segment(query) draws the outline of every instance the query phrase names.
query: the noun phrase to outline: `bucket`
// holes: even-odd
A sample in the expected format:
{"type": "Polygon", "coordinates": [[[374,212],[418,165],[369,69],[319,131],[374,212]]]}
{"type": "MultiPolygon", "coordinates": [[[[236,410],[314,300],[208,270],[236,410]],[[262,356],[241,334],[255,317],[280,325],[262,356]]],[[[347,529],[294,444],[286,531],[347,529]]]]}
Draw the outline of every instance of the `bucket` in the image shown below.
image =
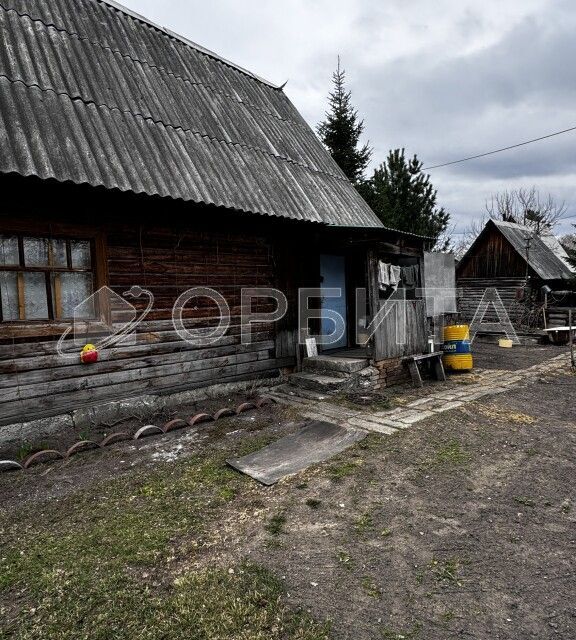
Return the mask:
{"type": "Polygon", "coordinates": [[[473,358],[471,352],[469,325],[452,325],[444,328],[443,362],[446,369],[450,370],[469,371],[473,369],[473,358]]]}

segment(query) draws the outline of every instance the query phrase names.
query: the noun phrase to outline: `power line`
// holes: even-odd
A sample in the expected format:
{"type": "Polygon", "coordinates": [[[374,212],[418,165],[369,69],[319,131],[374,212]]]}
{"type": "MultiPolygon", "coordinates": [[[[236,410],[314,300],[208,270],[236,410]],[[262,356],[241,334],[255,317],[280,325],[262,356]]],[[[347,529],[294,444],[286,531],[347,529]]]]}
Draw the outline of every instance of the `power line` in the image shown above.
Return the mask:
{"type": "Polygon", "coordinates": [[[576,130],[576,126],[559,131],[526,141],[491,151],[453,161],[424,168],[423,171],[427,171],[429,170],[461,163],[495,154],[523,146],[540,141],[566,133],[571,132],[576,130]]]}

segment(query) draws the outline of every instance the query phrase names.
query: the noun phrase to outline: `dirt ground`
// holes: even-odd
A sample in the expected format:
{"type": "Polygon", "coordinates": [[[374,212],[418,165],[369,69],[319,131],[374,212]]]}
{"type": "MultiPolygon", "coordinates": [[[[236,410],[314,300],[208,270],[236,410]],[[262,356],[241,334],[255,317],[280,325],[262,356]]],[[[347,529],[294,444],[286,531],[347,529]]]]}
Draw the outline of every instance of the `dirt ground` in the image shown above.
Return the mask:
{"type": "MultiPolygon", "coordinates": [[[[158,582],[166,590],[174,578],[215,566],[227,571],[248,560],[266,568],[283,582],[283,602],[321,622],[330,621],[329,638],[444,640],[448,638],[570,640],[576,638],[576,418],[574,407],[576,379],[567,368],[564,374],[441,414],[390,436],[373,435],[338,457],[268,488],[240,475],[238,491],[193,541],[193,554],[184,529],[172,543],[170,577],[158,566],[158,582]]],[[[94,483],[123,474],[128,483],[133,475],[184,463],[193,454],[231,456],[248,446],[253,449],[296,429],[302,423],[298,415],[276,406],[259,413],[245,414],[195,431],[175,432],[163,438],[121,444],[103,453],[89,453],[62,464],[42,466],[25,473],[0,475],[0,530],[27,504],[58,511],[61,499],[84,492],[94,483]]],[[[516,370],[560,354],[556,347],[518,347],[505,354],[496,346],[483,344],[476,354],[478,367],[516,370]]],[[[394,390],[392,399],[401,404],[402,390],[394,390]]],[[[257,636],[238,635],[246,640],[257,636]]]]}
{"type": "Polygon", "coordinates": [[[544,359],[551,358],[563,352],[567,348],[557,346],[550,344],[519,346],[515,346],[511,349],[503,349],[496,343],[477,340],[472,347],[475,366],[482,369],[493,369],[518,370],[526,368],[539,363],[544,359]]]}

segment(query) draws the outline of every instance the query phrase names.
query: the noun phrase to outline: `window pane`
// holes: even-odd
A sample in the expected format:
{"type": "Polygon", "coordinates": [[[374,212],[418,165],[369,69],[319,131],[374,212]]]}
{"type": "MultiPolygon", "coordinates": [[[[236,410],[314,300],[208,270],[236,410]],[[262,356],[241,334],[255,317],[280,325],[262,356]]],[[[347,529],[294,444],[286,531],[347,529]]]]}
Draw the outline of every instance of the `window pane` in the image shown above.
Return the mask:
{"type": "Polygon", "coordinates": [[[24,248],[24,254],[25,264],[27,267],[32,266],[48,266],[48,243],[47,239],[41,238],[23,238],[24,248]]]}
{"type": "Polygon", "coordinates": [[[60,274],[52,274],[52,286],[55,312],[58,317],[67,319],[72,318],[86,319],[95,317],[94,303],[92,299],[88,300],[92,294],[92,274],[86,273],[62,273],[60,274]]]}
{"type": "Polygon", "coordinates": [[[23,273],[24,287],[24,291],[25,313],[26,319],[34,320],[41,319],[48,319],[48,307],[46,291],[46,282],[44,273],[31,272],[29,273],[23,273]]]}
{"type": "Polygon", "coordinates": [[[90,268],[91,264],[90,241],[71,241],[72,267],[75,268],[90,268]]]}
{"type": "Polygon", "coordinates": [[[66,240],[60,240],[52,239],[50,241],[51,263],[50,261],[51,266],[67,268],[67,266],[66,240]]]}
{"type": "Polygon", "coordinates": [[[5,272],[0,274],[0,293],[2,308],[2,316],[4,321],[15,320],[19,320],[17,285],[17,276],[16,272],[5,272]]]}
{"type": "Polygon", "coordinates": [[[19,265],[19,259],[18,242],[17,237],[0,236],[0,265],[19,265]]]}

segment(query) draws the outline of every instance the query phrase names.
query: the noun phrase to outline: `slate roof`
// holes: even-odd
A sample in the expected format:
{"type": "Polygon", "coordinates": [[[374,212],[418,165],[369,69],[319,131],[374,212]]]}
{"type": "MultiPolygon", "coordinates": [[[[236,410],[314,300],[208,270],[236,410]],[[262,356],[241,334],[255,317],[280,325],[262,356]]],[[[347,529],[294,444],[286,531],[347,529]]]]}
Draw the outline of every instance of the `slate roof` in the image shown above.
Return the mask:
{"type": "Polygon", "coordinates": [[[0,0],[0,172],[35,176],[221,206],[235,210],[341,226],[382,227],[380,221],[355,190],[287,97],[282,89],[114,3],[101,0],[0,0]]]}
{"type": "Polygon", "coordinates": [[[493,220],[492,222],[525,261],[528,255],[528,264],[542,280],[553,280],[568,279],[572,277],[572,273],[569,267],[556,253],[551,246],[535,233],[531,228],[518,224],[493,220]],[[526,248],[529,239],[530,247],[528,253],[526,248]]]}

